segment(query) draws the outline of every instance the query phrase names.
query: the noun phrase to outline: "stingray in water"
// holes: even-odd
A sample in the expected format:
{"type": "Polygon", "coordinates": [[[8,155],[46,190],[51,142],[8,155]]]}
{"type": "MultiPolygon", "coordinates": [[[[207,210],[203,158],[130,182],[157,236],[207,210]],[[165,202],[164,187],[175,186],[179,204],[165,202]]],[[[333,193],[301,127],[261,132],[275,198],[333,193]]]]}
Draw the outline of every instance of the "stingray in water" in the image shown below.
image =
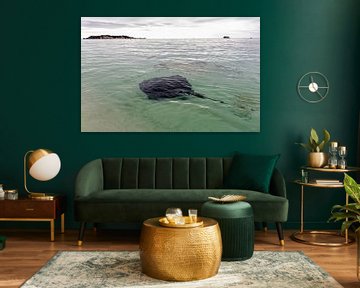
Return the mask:
{"type": "Polygon", "coordinates": [[[139,85],[139,88],[147,95],[149,99],[156,100],[167,98],[173,98],[180,97],[182,98],[187,95],[192,95],[201,98],[205,99],[209,99],[213,101],[224,103],[223,101],[219,100],[212,99],[194,91],[191,85],[186,78],[179,75],[172,75],[174,76],[152,78],[147,80],[142,81],[139,85]]]}

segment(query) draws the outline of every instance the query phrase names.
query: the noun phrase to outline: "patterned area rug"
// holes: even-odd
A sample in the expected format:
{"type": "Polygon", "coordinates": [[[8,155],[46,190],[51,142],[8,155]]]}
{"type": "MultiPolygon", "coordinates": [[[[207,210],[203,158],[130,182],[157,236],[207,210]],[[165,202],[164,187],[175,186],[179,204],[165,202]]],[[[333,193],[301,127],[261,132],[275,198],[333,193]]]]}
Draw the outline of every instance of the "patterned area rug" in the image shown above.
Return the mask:
{"type": "Polygon", "coordinates": [[[301,252],[276,252],[262,251],[254,252],[254,256],[247,261],[222,262],[218,275],[204,280],[185,282],[170,282],[153,279],[141,273],[139,252],[116,251],[64,251],[58,253],[38,272],[23,284],[22,288],[53,288],[70,287],[74,288],[97,287],[105,288],[110,287],[169,288],[178,287],[201,288],[224,287],[253,287],[260,288],[265,287],[308,288],[337,288],[342,286],[301,252]]]}

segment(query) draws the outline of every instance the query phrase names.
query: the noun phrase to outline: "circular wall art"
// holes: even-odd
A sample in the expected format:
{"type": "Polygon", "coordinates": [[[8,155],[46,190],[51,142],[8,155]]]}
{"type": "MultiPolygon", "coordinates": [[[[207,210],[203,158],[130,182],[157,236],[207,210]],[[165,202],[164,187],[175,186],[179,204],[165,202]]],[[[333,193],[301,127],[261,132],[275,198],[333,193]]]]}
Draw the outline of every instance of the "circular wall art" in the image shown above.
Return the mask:
{"type": "Polygon", "coordinates": [[[298,83],[297,88],[298,93],[301,98],[305,101],[309,103],[318,103],[325,99],[329,91],[329,82],[325,75],[319,72],[308,72],[301,77],[298,83]]]}

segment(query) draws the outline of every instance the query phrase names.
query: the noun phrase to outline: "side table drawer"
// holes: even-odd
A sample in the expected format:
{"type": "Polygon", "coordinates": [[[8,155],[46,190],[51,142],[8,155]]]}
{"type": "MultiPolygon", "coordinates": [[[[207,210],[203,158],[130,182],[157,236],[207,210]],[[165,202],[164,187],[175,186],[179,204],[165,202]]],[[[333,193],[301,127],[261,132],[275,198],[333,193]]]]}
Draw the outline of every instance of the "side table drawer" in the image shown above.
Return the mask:
{"type": "Polygon", "coordinates": [[[50,202],[46,201],[42,202],[34,201],[23,202],[19,201],[14,201],[10,200],[6,202],[5,208],[1,216],[5,218],[55,218],[55,209],[54,205],[50,202]]]}

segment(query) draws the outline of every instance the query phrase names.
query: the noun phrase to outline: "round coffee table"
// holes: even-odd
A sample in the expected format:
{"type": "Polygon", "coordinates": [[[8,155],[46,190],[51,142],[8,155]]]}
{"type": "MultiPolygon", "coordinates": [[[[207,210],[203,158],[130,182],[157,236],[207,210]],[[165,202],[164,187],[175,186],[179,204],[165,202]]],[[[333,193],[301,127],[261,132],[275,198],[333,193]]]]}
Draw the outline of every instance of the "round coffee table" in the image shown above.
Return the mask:
{"type": "Polygon", "coordinates": [[[216,275],[220,266],[222,251],[221,233],[217,221],[213,219],[200,217],[198,221],[202,220],[204,222],[203,226],[192,228],[172,228],[164,227],[159,224],[159,218],[152,218],[143,222],[140,240],[140,256],[142,272],[153,278],[170,281],[188,281],[208,278],[216,275]]]}

